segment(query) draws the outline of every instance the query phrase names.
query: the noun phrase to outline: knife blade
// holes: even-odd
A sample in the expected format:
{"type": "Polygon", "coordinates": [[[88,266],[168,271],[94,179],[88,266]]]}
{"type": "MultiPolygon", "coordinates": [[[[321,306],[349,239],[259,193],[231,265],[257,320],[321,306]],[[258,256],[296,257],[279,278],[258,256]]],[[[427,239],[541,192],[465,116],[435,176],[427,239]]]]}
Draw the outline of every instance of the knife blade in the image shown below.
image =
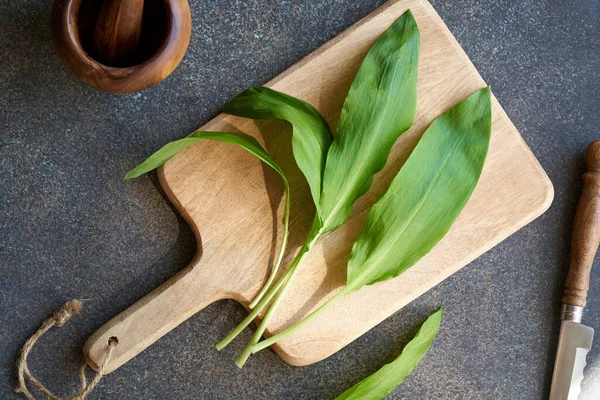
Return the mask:
{"type": "Polygon", "coordinates": [[[586,357],[592,345],[594,329],[573,321],[566,320],[562,321],[554,370],[550,398],[552,400],[566,399],[573,400],[578,399],[581,389],[581,383],[584,377],[583,371],[586,365],[586,357]]]}
{"type": "Polygon", "coordinates": [[[588,146],[585,155],[587,170],[583,177],[583,188],[575,216],[571,244],[571,258],[562,301],[561,326],[550,393],[550,400],[577,400],[581,391],[581,383],[584,377],[584,369],[586,365],[586,357],[592,345],[594,329],[581,324],[582,316],[586,301],[592,265],[600,242],[600,141],[595,141],[588,146]]]}

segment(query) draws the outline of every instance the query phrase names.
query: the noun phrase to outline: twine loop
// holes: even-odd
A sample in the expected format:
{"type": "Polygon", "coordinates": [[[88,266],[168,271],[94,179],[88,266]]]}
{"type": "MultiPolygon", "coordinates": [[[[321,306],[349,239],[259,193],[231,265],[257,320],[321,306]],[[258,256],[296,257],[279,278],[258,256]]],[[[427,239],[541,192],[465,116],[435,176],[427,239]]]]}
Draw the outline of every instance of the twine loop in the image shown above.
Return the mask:
{"type": "Polygon", "coordinates": [[[103,360],[98,369],[92,381],[88,384],[85,372],[88,364],[84,361],[80,369],[80,378],[81,388],[79,392],[72,397],[64,398],[59,397],[50,392],[41,382],[32,375],[28,369],[27,362],[27,358],[37,340],[48,331],[51,327],[62,327],[70,320],[72,316],[78,313],[82,310],[83,306],[82,301],[74,299],[66,303],[49,318],[43,322],[39,329],[27,340],[21,350],[16,363],[19,383],[15,391],[24,395],[30,400],[36,400],[27,387],[27,381],[43,393],[51,400],[83,400],[98,384],[110,359],[114,348],[118,343],[117,338],[110,338],[105,349],[103,360]]]}

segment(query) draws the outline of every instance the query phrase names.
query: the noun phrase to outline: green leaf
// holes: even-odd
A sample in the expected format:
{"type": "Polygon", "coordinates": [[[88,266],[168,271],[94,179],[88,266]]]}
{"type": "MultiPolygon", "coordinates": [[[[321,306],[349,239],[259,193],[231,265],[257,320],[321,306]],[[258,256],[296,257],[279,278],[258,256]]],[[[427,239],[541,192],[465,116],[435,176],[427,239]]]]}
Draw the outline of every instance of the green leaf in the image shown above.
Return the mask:
{"type": "Polygon", "coordinates": [[[273,266],[271,274],[264,288],[269,287],[274,279],[280,266],[284,256],[289,233],[290,195],[290,186],[286,175],[280,167],[268,154],[255,138],[244,134],[236,133],[213,132],[207,131],[197,131],[186,138],[178,140],[168,143],[135,168],[126,174],[124,179],[129,179],[137,177],[160,166],[173,157],[180,151],[192,145],[205,140],[212,140],[237,145],[256,157],[279,173],[283,180],[284,184],[286,198],[284,216],[284,228],[281,247],[277,258],[273,266]]]}
{"type": "Polygon", "coordinates": [[[188,137],[168,143],[135,168],[130,171],[125,175],[124,179],[132,179],[157,168],[173,157],[180,151],[192,145],[205,140],[210,140],[238,145],[242,148],[258,158],[279,173],[286,183],[288,178],[279,166],[268,154],[255,138],[245,134],[205,131],[196,131],[188,137]]]}
{"type": "Polygon", "coordinates": [[[354,201],[367,191],[371,184],[374,174],[383,168],[393,144],[402,133],[409,129],[413,122],[416,106],[416,92],[420,37],[419,30],[410,9],[402,15],[377,41],[370,50],[363,61],[345,100],[338,123],[336,139],[330,147],[325,169],[321,207],[321,212],[325,230],[330,231],[342,225],[349,217],[354,201]]]}
{"type": "Polygon", "coordinates": [[[377,400],[382,399],[405,380],[418,364],[430,347],[440,327],[442,315],[442,310],[441,308],[425,321],[414,338],[406,345],[399,357],[376,372],[364,380],[355,385],[334,400],[377,400]]]}
{"type": "Polygon", "coordinates": [[[295,160],[308,182],[312,196],[318,212],[322,187],[322,181],[327,153],[332,140],[331,132],[327,123],[317,110],[310,104],[283,93],[265,87],[249,88],[237,96],[225,106],[224,112],[237,116],[261,120],[266,119],[278,119],[287,121],[293,125],[292,146],[295,160]]]}
{"type": "Polygon", "coordinates": [[[363,286],[396,277],[413,265],[434,247],[436,243],[444,237],[470,197],[479,179],[487,154],[491,131],[491,112],[490,87],[478,91],[443,114],[431,124],[408,159],[390,185],[387,191],[371,209],[358,239],[354,245],[349,259],[346,292],[356,290],[363,286]]]}

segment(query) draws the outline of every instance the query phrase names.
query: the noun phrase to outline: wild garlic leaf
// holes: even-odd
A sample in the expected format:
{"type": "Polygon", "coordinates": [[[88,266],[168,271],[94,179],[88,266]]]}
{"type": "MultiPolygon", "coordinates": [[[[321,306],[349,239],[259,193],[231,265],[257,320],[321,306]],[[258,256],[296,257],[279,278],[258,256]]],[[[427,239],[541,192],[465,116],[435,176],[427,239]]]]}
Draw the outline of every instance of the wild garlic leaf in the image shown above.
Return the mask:
{"type": "Polygon", "coordinates": [[[396,277],[413,265],[434,247],[436,243],[444,237],[470,197],[479,179],[487,154],[491,131],[491,110],[490,87],[485,87],[462,101],[436,119],[426,131],[410,156],[390,185],[387,191],[374,205],[369,212],[365,223],[352,249],[347,269],[347,285],[343,291],[351,292],[363,286],[396,277]]]}
{"type": "Polygon", "coordinates": [[[224,112],[237,116],[254,119],[279,119],[287,121],[293,126],[292,145],[295,161],[307,180],[318,214],[322,187],[322,182],[327,154],[330,145],[333,139],[328,124],[316,109],[310,104],[283,93],[265,87],[249,88],[237,96],[225,106],[224,112]]]}
{"type": "Polygon", "coordinates": [[[139,165],[125,175],[124,179],[131,179],[157,168],[173,157],[180,151],[192,145],[205,140],[212,140],[237,145],[256,157],[276,171],[282,178],[284,183],[285,195],[284,226],[281,245],[278,256],[273,266],[271,274],[272,278],[269,278],[269,284],[276,275],[284,256],[289,234],[289,220],[291,200],[290,197],[290,186],[286,175],[280,167],[269,155],[254,137],[238,133],[213,132],[209,131],[197,131],[185,138],[168,143],[139,165]]]}
{"type": "Polygon", "coordinates": [[[354,201],[368,190],[374,174],[381,170],[385,164],[390,151],[396,139],[412,125],[416,107],[418,62],[420,47],[420,33],[410,9],[395,21],[374,44],[363,61],[345,100],[338,123],[336,137],[329,150],[325,170],[321,203],[321,212],[326,231],[331,231],[342,225],[349,217],[354,201]]]}
{"type": "Polygon", "coordinates": [[[406,345],[399,357],[376,372],[364,380],[355,385],[334,400],[381,400],[406,379],[422,359],[430,347],[440,327],[442,315],[442,310],[441,308],[425,321],[414,338],[406,345]]]}
{"type": "Polygon", "coordinates": [[[237,133],[232,133],[205,131],[196,131],[188,137],[168,143],[140,164],[125,175],[124,179],[132,179],[157,168],[173,157],[180,151],[192,145],[205,140],[211,140],[238,145],[242,148],[258,158],[279,173],[287,185],[287,178],[285,174],[278,164],[273,160],[256,139],[248,135],[237,133]]]}

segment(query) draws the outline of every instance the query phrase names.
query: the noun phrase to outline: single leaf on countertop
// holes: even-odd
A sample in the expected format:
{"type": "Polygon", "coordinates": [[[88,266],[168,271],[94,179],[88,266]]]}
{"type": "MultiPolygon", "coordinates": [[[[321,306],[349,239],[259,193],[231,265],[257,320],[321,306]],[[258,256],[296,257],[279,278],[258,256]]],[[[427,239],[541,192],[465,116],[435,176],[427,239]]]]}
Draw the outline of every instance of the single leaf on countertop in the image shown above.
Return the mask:
{"type": "Polygon", "coordinates": [[[287,121],[293,126],[292,141],[292,149],[297,165],[307,179],[313,199],[319,215],[319,206],[325,162],[330,145],[333,139],[328,124],[316,109],[310,104],[283,93],[264,87],[249,88],[238,95],[224,107],[224,112],[232,115],[260,120],[271,119],[278,119],[287,121]]]}
{"type": "Polygon", "coordinates": [[[418,63],[420,48],[420,33],[410,9],[396,20],[392,26],[385,31],[368,52],[352,84],[343,106],[337,127],[336,137],[329,150],[324,175],[320,209],[325,231],[331,231],[342,225],[349,218],[354,201],[367,191],[371,184],[374,174],[381,170],[385,164],[391,149],[398,137],[412,126],[416,108],[418,63]]]}
{"type": "Polygon", "coordinates": [[[479,179],[487,154],[491,131],[491,90],[487,86],[460,102],[435,120],[426,131],[384,195],[376,202],[369,212],[359,237],[353,246],[347,269],[346,293],[364,286],[396,277],[413,265],[433,248],[445,235],[468,201],[479,179]]]}
{"type": "Polygon", "coordinates": [[[208,131],[197,131],[185,138],[168,143],[139,165],[125,175],[124,179],[129,179],[137,177],[154,169],[162,165],[177,154],[180,151],[190,146],[205,140],[210,140],[233,144],[237,145],[256,157],[276,171],[282,178],[284,183],[285,195],[284,227],[281,246],[270,276],[264,287],[270,286],[276,275],[283,259],[287,243],[289,233],[290,195],[290,186],[286,175],[280,167],[269,155],[256,139],[248,135],[237,133],[214,132],[208,131]]]}
{"type": "Polygon", "coordinates": [[[442,308],[427,318],[415,336],[405,347],[400,355],[392,363],[387,364],[364,380],[355,385],[336,398],[335,400],[378,400],[382,399],[405,380],[419,363],[430,347],[440,327],[442,315],[442,308]]]}

